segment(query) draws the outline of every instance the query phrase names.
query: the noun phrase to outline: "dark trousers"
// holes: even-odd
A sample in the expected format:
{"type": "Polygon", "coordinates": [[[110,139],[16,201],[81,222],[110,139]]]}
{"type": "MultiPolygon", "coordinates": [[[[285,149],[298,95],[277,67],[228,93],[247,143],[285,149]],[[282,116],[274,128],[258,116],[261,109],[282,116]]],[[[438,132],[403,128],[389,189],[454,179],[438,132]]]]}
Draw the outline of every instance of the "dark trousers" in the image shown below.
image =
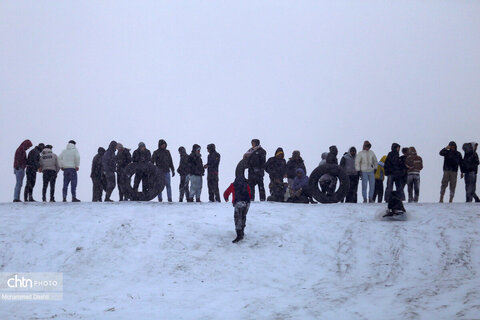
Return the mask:
{"type": "Polygon", "coordinates": [[[180,177],[179,190],[179,201],[182,202],[185,195],[185,199],[188,200],[189,198],[189,191],[188,180],[188,176],[184,175],[181,175],[180,177]]]}
{"type": "Polygon", "coordinates": [[[381,203],[383,200],[384,189],[383,182],[384,181],[375,179],[375,185],[373,197],[373,202],[378,196],[378,203],[381,203]]]}
{"type": "Polygon", "coordinates": [[[105,200],[110,200],[111,195],[116,185],[116,180],[115,173],[113,172],[104,172],[106,179],[106,193],[105,200]]]}
{"type": "Polygon", "coordinates": [[[207,177],[207,181],[209,197],[209,201],[212,202],[216,201],[217,202],[221,202],[218,184],[219,180],[218,174],[210,173],[208,173],[207,177]]]}
{"type": "Polygon", "coordinates": [[[258,185],[258,186],[260,201],[265,201],[266,197],[265,189],[264,184],[264,177],[262,176],[258,176],[253,174],[249,174],[248,179],[248,183],[250,187],[251,191],[251,201],[255,201],[255,186],[258,185]]]}
{"type": "Polygon", "coordinates": [[[119,169],[119,170],[117,173],[117,182],[119,193],[119,200],[122,201],[127,200],[125,194],[126,193],[125,186],[128,182],[128,181],[125,171],[124,173],[124,169],[119,169]]]}
{"type": "Polygon", "coordinates": [[[279,178],[271,178],[270,184],[269,185],[270,193],[271,195],[266,199],[269,201],[279,202],[283,202],[284,200],[285,190],[284,186],[283,179],[279,178]]]}
{"type": "Polygon", "coordinates": [[[77,173],[76,169],[72,168],[66,168],[65,170],[64,168],[63,191],[63,199],[67,199],[67,193],[69,184],[71,183],[71,190],[72,198],[76,198],[77,177],[77,173]]]}
{"type": "Polygon", "coordinates": [[[402,202],[403,201],[405,200],[405,196],[403,190],[404,186],[403,181],[403,176],[397,176],[389,175],[387,181],[387,186],[385,192],[385,201],[388,202],[393,191],[393,186],[395,185],[396,192],[397,191],[401,193],[402,202]]]}
{"type": "Polygon", "coordinates": [[[141,171],[137,171],[135,174],[134,182],[134,186],[133,187],[134,191],[138,191],[139,186],[141,181],[142,181],[142,191],[145,191],[145,186],[144,179],[148,178],[147,177],[147,175],[141,171]]]}
{"type": "Polygon", "coordinates": [[[31,168],[32,167],[27,167],[26,171],[26,175],[27,179],[26,184],[24,191],[24,201],[33,200],[33,190],[36,183],[36,177],[37,171],[31,168]]]}
{"type": "Polygon", "coordinates": [[[249,208],[250,204],[244,201],[240,201],[235,203],[234,208],[234,215],[235,229],[237,230],[241,230],[243,231],[246,225],[246,218],[249,208]]]}
{"type": "Polygon", "coordinates": [[[348,203],[357,203],[358,186],[359,182],[359,175],[357,174],[355,175],[349,175],[348,178],[349,178],[350,186],[346,196],[345,202],[348,203]]]}
{"type": "Polygon", "coordinates": [[[57,172],[54,170],[44,170],[43,173],[43,179],[42,200],[46,202],[46,191],[49,184],[50,184],[50,201],[54,200],[55,189],[55,185],[57,176],[57,172]]]}
{"type": "Polygon", "coordinates": [[[471,202],[475,197],[475,201],[478,202],[478,197],[476,194],[476,190],[477,174],[474,172],[465,173],[464,180],[465,178],[466,199],[466,202],[471,202]]]}
{"type": "Polygon", "coordinates": [[[102,200],[102,196],[104,188],[101,177],[92,177],[93,189],[92,203],[93,202],[101,202],[102,200]]]}

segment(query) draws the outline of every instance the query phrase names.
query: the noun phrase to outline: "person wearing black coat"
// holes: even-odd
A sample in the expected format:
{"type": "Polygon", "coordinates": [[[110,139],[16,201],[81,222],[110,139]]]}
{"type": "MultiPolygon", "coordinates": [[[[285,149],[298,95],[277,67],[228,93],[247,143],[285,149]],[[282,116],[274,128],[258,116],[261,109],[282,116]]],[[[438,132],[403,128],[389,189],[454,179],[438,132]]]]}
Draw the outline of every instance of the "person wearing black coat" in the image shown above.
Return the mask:
{"type": "MultiPolygon", "coordinates": [[[[161,138],[158,143],[158,149],[153,153],[152,158],[152,163],[158,167],[165,177],[165,187],[167,194],[168,202],[172,202],[171,181],[171,177],[175,176],[175,171],[171,155],[169,150],[167,150],[167,142],[161,138]],[[171,170],[171,175],[169,174],[171,170]]],[[[161,202],[163,201],[162,196],[162,192],[158,196],[158,201],[161,202]]]]}
{"type": "Polygon", "coordinates": [[[283,149],[279,147],[276,151],[273,157],[269,158],[265,166],[265,171],[269,174],[270,180],[269,186],[271,195],[267,199],[268,201],[283,202],[284,200],[285,189],[284,187],[283,180],[287,173],[286,162],[284,158],[284,154],[283,149]]]}
{"type": "Polygon", "coordinates": [[[132,162],[137,164],[137,168],[135,173],[134,184],[133,188],[135,192],[138,192],[139,185],[142,180],[142,187],[144,190],[144,179],[147,178],[145,173],[146,165],[151,162],[151,153],[146,147],[145,143],[140,142],[137,149],[133,153],[132,158],[132,162]]]}
{"type": "Polygon", "coordinates": [[[480,201],[480,200],[476,194],[476,184],[479,162],[480,164],[478,155],[475,151],[475,143],[465,143],[462,148],[464,152],[464,157],[461,164],[461,177],[465,177],[466,202],[471,202],[474,198],[476,203],[480,201]]]}
{"type": "Polygon", "coordinates": [[[201,147],[197,144],[193,144],[192,151],[190,155],[188,160],[189,168],[189,172],[190,174],[189,179],[191,184],[189,194],[190,198],[187,200],[192,203],[195,196],[197,202],[201,202],[200,198],[202,189],[202,182],[203,184],[202,178],[204,174],[205,170],[203,164],[200,151],[201,151],[201,147]]]}
{"type": "Polygon", "coordinates": [[[33,148],[28,154],[26,166],[26,174],[27,180],[26,185],[24,191],[24,201],[26,202],[30,201],[31,202],[36,202],[33,198],[33,189],[36,183],[36,175],[40,167],[40,155],[45,146],[42,142],[37,147],[33,148]]]}
{"type": "Polygon", "coordinates": [[[255,186],[258,185],[259,195],[260,201],[265,201],[266,197],[264,183],[264,175],[266,160],[266,151],[261,147],[259,139],[253,139],[251,142],[252,147],[245,153],[244,158],[246,160],[248,171],[248,178],[247,180],[251,190],[252,201],[256,200],[255,199],[255,186]]]}
{"type": "Polygon", "coordinates": [[[400,149],[400,145],[394,142],[391,147],[391,151],[387,156],[384,167],[385,171],[385,175],[388,177],[387,182],[387,186],[385,192],[385,201],[389,201],[390,196],[393,190],[393,186],[395,185],[396,191],[399,191],[402,197],[402,200],[405,200],[405,196],[403,191],[403,187],[402,179],[404,175],[406,168],[404,163],[400,159],[399,153],[400,149]]]}
{"type": "Polygon", "coordinates": [[[119,201],[124,201],[128,200],[126,197],[126,186],[129,182],[127,178],[126,169],[128,165],[132,162],[132,157],[129,149],[125,148],[120,142],[117,145],[116,168],[117,166],[117,177],[119,193],[119,201]]]}
{"type": "Polygon", "coordinates": [[[439,152],[440,156],[444,157],[443,171],[444,171],[441,183],[440,198],[440,203],[443,203],[445,191],[448,185],[450,188],[450,193],[449,202],[453,202],[457,182],[458,174],[458,170],[460,165],[462,161],[462,155],[457,150],[457,146],[455,142],[451,141],[448,146],[444,148],[439,152]]]}
{"type": "Polygon", "coordinates": [[[98,153],[94,157],[92,161],[91,172],[90,176],[92,180],[93,185],[93,189],[92,202],[102,202],[102,194],[106,187],[106,183],[102,168],[102,158],[106,151],[103,147],[98,147],[98,153]]]}
{"type": "Polygon", "coordinates": [[[186,154],[186,149],[182,146],[177,149],[179,150],[178,151],[180,156],[180,160],[179,165],[177,169],[177,173],[180,175],[179,192],[179,202],[183,202],[184,195],[187,202],[189,198],[189,178],[188,180],[189,172],[189,157],[187,153],[186,154]]]}
{"type": "Polygon", "coordinates": [[[287,167],[287,175],[289,187],[292,188],[293,184],[293,180],[296,178],[297,174],[297,169],[301,169],[305,172],[307,172],[306,169],[304,162],[300,154],[300,151],[297,150],[293,151],[292,156],[289,160],[286,165],[287,167]]]}
{"type": "Polygon", "coordinates": [[[207,181],[209,196],[209,202],[221,202],[218,184],[219,180],[219,165],[221,157],[219,153],[216,150],[215,144],[212,143],[207,146],[207,150],[209,153],[207,160],[207,164],[203,167],[208,170],[207,177],[207,181]]]}
{"type": "Polygon", "coordinates": [[[107,184],[106,187],[106,191],[105,202],[112,202],[111,198],[110,198],[113,191],[116,185],[116,179],[115,175],[116,169],[116,156],[115,154],[117,145],[117,141],[111,141],[107,149],[102,158],[102,169],[106,179],[107,184]]]}

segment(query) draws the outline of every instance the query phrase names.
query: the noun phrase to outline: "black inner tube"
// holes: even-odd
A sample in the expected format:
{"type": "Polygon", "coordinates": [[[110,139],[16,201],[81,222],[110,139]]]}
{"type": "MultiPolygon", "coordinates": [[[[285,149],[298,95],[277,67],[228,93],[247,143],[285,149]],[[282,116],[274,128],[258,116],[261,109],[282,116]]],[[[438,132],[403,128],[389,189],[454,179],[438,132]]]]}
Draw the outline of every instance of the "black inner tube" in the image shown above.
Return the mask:
{"type": "Polygon", "coordinates": [[[158,167],[151,163],[144,164],[136,163],[130,163],[125,169],[126,179],[125,177],[124,188],[126,196],[129,200],[136,201],[149,201],[153,199],[161,193],[165,186],[165,176],[158,167]],[[140,192],[135,190],[132,186],[131,179],[134,175],[143,177],[137,190],[143,190],[140,192]]]}
{"type": "Polygon", "coordinates": [[[337,203],[341,201],[346,195],[349,189],[349,181],[348,177],[342,167],[335,164],[325,164],[314,169],[309,178],[309,186],[311,194],[316,200],[322,203],[337,203]],[[333,192],[323,192],[319,187],[319,181],[321,177],[326,174],[329,174],[334,177],[338,178],[339,183],[339,187],[337,191],[333,192]]]}

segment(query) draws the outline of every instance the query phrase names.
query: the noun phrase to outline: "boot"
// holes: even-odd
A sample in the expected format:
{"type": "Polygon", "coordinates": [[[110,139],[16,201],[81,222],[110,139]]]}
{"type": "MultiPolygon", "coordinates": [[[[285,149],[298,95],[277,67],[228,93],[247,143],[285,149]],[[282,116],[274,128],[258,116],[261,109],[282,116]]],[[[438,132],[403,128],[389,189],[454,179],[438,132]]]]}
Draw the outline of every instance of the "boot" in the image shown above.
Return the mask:
{"type": "Polygon", "coordinates": [[[14,203],[23,202],[19,199],[14,199],[16,200],[13,200],[14,203]]]}
{"type": "Polygon", "coordinates": [[[452,194],[449,199],[449,203],[452,203],[453,201],[454,196],[452,194]]]}
{"type": "Polygon", "coordinates": [[[63,198],[63,202],[67,202],[67,199],[65,198],[63,198]]]}
{"type": "MultiPolygon", "coordinates": [[[[199,203],[201,202],[200,198],[196,198],[196,202],[199,203]]],[[[193,199],[192,200],[193,202],[193,199]]]]}
{"type": "Polygon", "coordinates": [[[193,202],[193,198],[189,198],[188,197],[187,202],[193,202]]]}
{"type": "Polygon", "coordinates": [[[46,197],[44,195],[42,198],[42,202],[46,202],[46,197]]]}
{"type": "Polygon", "coordinates": [[[75,197],[72,199],[72,202],[82,202],[80,200],[75,197]]]}
{"type": "Polygon", "coordinates": [[[439,203],[443,203],[444,201],[444,195],[441,195],[440,198],[439,203]]]}
{"type": "Polygon", "coordinates": [[[232,243],[236,243],[242,240],[243,239],[242,230],[238,230],[237,228],[236,232],[237,236],[236,237],[232,242],[232,243]]]}
{"type": "Polygon", "coordinates": [[[52,198],[51,196],[50,201],[51,202],[56,202],[53,196],[52,198]]]}
{"type": "MultiPolygon", "coordinates": [[[[109,198],[107,198],[103,201],[106,202],[115,202],[109,198]]],[[[79,201],[78,200],[78,202],[79,202],[79,201]]]]}

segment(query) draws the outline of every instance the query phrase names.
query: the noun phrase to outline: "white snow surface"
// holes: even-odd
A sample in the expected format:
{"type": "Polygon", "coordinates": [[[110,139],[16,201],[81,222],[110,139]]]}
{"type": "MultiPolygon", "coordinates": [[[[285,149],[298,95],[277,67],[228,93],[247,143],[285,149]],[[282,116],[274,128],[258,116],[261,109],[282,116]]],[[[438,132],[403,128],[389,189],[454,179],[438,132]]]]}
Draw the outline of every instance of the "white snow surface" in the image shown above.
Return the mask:
{"type": "Polygon", "coordinates": [[[476,204],[405,204],[410,220],[396,222],[377,219],[383,205],[345,204],[315,205],[252,203],[247,219],[246,238],[238,244],[230,243],[234,236],[232,204],[189,203],[123,203],[0,204],[0,272],[63,272],[64,296],[63,301],[0,301],[0,319],[429,319],[480,318],[480,209],[476,204]]]}

